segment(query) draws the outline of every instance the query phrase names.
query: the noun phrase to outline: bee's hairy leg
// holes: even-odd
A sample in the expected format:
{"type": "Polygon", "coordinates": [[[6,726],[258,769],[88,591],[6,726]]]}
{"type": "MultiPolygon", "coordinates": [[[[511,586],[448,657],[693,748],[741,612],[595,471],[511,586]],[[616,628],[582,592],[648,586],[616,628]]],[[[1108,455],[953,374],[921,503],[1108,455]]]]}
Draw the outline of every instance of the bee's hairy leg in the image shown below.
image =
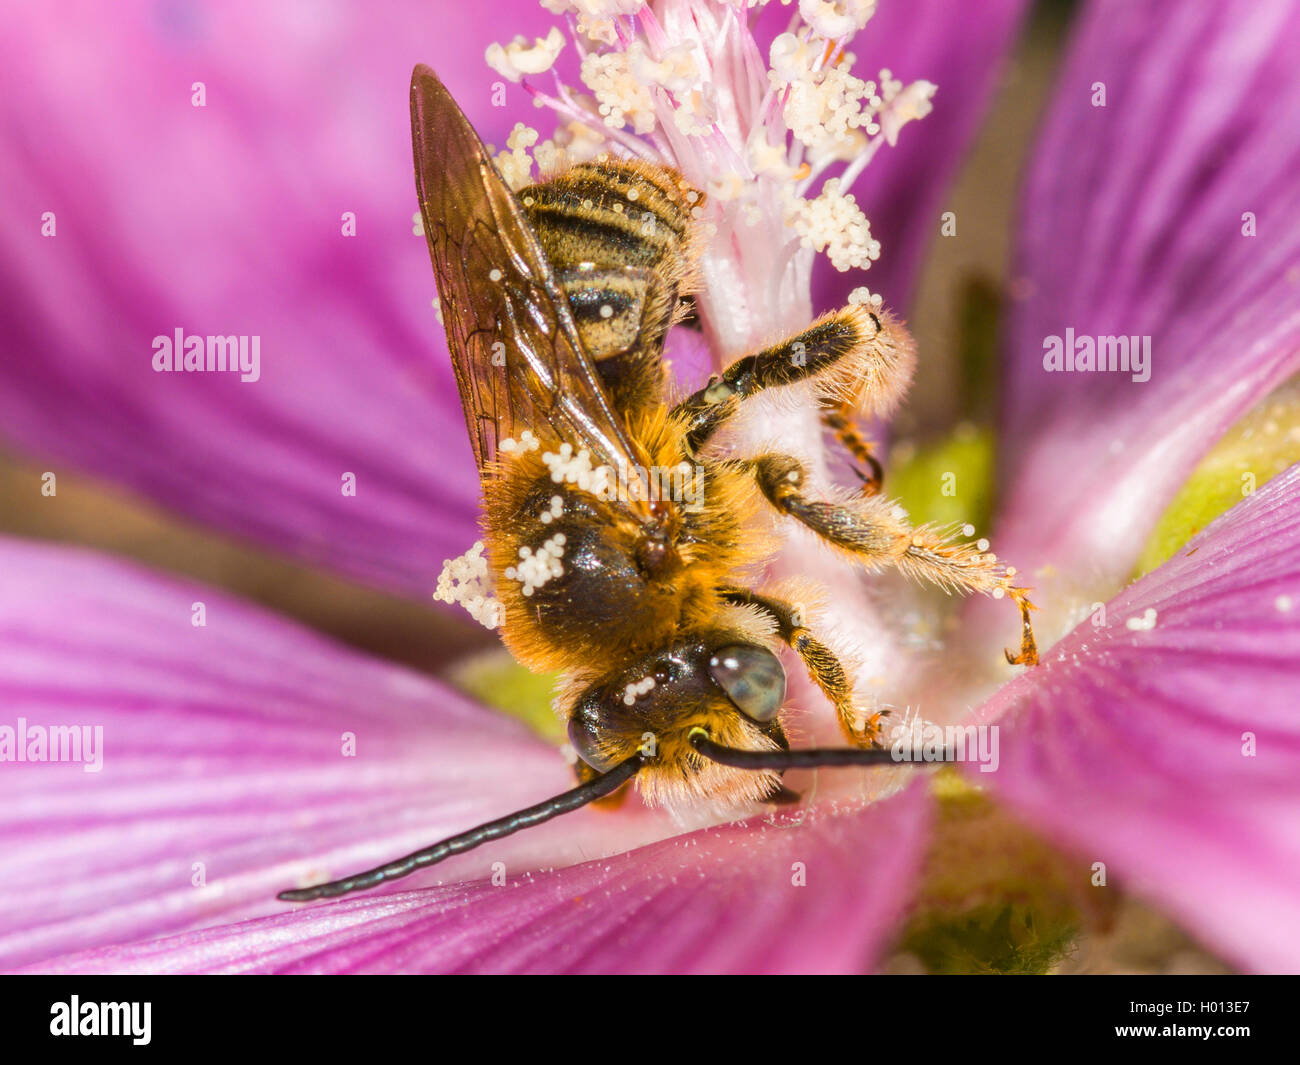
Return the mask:
{"type": "Polygon", "coordinates": [[[719,428],[738,412],[744,400],[767,389],[812,380],[817,384],[819,402],[844,402],[848,408],[869,411],[884,410],[896,400],[910,380],[913,359],[911,339],[900,324],[860,306],[849,306],[819,319],[803,331],[775,345],[737,359],[701,389],[678,404],[673,413],[688,415],[687,447],[692,455],[699,453],[719,428]]]}
{"type": "Polygon", "coordinates": [[[751,470],[762,493],[777,510],[799,521],[822,539],[872,569],[890,565],[913,577],[952,591],[1010,598],[1019,608],[1023,624],[1019,653],[1005,655],[1011,664],[1037,664],[1037,651],[1029,613],[1035,608],[1028,598],[1028,589],[1013,584],[1016,570],[1001,563],[993,554],[957,537],[955,530],[908,524],[900,507],[879,496],[848,502],[811,500],[804,492],[805,472],[801,461],[789,455],[770,454],[743,461],[751,470]]]}
{"type": "Polygon", "coordinates": [[[854,471],[863,482],[862,495],[878,495],[883,486],[884,470],[874,453],[873,445],[860,431],[854,421],[852,407],[845,399],[830,399],[822,401],[821,418],[823,425],[833,433],[847,452],[869,472],[855,467],[854,471]]]}
{"type": "Polygon", "coordinates": [[[801,801],[802,796],[800,792],[795,791],[781,784],[776,791],[762,801],[766,804],[774,806],[787,806],[794,805],[801,801]]]}
{"type": "Polygon", "coordinates": [[[878,743],[882,714],[871,715],[863,727],[859,722],[859,715],[853,699],[853,685],[837,656],[805,626],[797,608],[793,604],[744,589],[728,588],[723,591],[724,599],[731,603],[752,605],[764,612],[775,622],[779,636],[801,659],[810,676],[834,707],[842,730],[852,745],[870,748],[878,743]]]}
{"type": "MultiPolygon", "coordinates": [[[[625,785],[610,794],[595,800],[589,804],[595,808],[611,810],[620,808],[626,800],[633,789],[625,785]]],[[[573,766],[575,776],[579,784],[585,784],[603,775],[579,758],[573,766]]]]}

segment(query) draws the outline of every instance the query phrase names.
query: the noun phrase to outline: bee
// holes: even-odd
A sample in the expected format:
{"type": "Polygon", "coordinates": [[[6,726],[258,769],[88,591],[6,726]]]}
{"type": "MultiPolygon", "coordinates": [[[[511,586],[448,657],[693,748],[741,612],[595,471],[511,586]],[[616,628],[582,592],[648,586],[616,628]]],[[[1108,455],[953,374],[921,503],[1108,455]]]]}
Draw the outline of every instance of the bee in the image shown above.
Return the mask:
{"type": "Polygon", "coordinates": [[[676,399],[661,356],[669,329],[681,319],[695,279],[703,194],[672,169],[615,157],[580,163],[513,193],[462,111],[432,69],[417,65],[411,82],[411,108],[417,190],[458,389],[483,490],[483,541],[461,564],[486,566],[496,598],[468,603],[527,668],[557,672],[579,781],[571,790],[367,872],[279,895],[289,902],[336,896],[380,884],[596,801],[608,799],[633,780],[647,802],[679,808],[708,802],[723,810],[798,798],[781,784],[783,771],[802,767],[889,764],[891,754],[879,745],[880,714],[862,724],[849,673],[797,606],[751,584],[775,546],[763,531],[763,513],[801,524],[839,553],[870,569],[889,566],[952,590],[1008,596],[1021,607],[1021,646],[1011,663],[1036,662],[1027,590],[1013,586],[1014,571],[949,531],[908,525],[900,509],[880,495],[880,468],[851,419],[887,411],[908,386],[914,356],[911,338],[894,316],[855,305],[820,318],[796,336],[738,359],[693,394],[676,399]],[[716,446],[719,434],[759,393],[803,385],[819,404],[823,423],[867,469],[862,493],[821,500],[808,494],[804,463],[778,451],[736,456],[716,446]],[[792,750],[783,727],[787,677],[777,651],[790,650],[834,708],[850,747],[792,750]]]}

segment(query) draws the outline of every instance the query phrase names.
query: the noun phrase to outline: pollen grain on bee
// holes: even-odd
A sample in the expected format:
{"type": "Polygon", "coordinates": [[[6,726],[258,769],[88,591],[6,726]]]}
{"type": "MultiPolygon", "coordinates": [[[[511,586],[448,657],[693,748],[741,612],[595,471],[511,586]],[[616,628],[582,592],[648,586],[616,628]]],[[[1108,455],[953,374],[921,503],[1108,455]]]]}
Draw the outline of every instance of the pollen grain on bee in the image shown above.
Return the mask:
{"type": "MultiPolygon", "coordinates": [[[[616,502],[663,501],[682,504],[688,512],[697,512],[703,508],[705,496],[705,471],[702,465],[683,462],[673,466],[657,466],[625,465],[617,469],[607,465],[593,465],[589,450],[564,443],[556,450],[543,452],[541,457],[555,484],[572,486],[606,501],[616,502]]],[[[512,455],[539,449],[539,443],[531,433],[525,432],[520,442],[508,439],[501,442],[500,451],[512,455]]],[[[553,496],[548,509],[539,516],[544,525],[563,515],[563,497],[553,496]]]]}

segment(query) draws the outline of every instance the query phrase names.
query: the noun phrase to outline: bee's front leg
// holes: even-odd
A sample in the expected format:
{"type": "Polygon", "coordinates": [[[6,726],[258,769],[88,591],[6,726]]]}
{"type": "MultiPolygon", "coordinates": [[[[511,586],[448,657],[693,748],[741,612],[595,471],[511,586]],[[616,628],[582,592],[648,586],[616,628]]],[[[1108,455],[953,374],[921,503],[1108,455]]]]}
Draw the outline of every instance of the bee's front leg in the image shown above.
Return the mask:
{"type": "MultiPolygon", "coordinates": [[[[856,446],[844,438],[848,432],[869,456],[869,448],[852,427],[851,416],[885,414],[902,395],[910,381],[915,359],[914,345],[904,326],[887,313],[878,314],[856,304],[820,318],[805,330],[773,346],[740,358],[674,409],[690,418],[686,444],[691,455],[697,454],[729,419],[739,412],[745,400],[769,388],[809,382],[829,424],[856,456],[856,446]],[[842,429],[830,423],[831,418],[843,419],[842,429]]],[[[879,466],[869,457],[863,460],[878,474],[879,466]]]]}
{"type": "MultiPolygon", "coordinates": [[[[603,809],[617,809],[622,806],[633,789],[626,785],[611,793],[588,804],[603,809]]],[[[603,775],[579,758],[575,762],[573,767],[575,776],[579,784],[585,784],[603,775]]]]}
{"type": "Polygon", "coordinates": [[[797,608],[788,602],[747,590],[748,589],[724,589],[723,596],[728,602],[755,606],[772,619],[783,642],[798,654],[810,677],[834,707],[842,730],[850,742],[856,746],[870,747],[878,744],[883,712],[871,715],[863,724],[853,696],[853,684],[838,657],[807,628],[797,608]]]}

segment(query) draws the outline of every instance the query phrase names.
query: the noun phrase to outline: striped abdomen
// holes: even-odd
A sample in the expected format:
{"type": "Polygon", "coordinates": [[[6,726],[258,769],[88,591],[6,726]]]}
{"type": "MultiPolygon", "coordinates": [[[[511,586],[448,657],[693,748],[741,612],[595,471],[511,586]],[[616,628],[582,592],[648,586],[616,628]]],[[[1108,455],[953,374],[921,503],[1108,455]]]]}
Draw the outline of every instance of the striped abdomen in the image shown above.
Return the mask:
{"type": "Polygon", "coordinates": [[[594,359],[616,406],[626,414],[658,400],[660,377],[659,359],[663,340],[677,310],[679,293],[690,268],[691,209],[703,199],[674,172],[641,163],[609,161],[577,164],[551,180],[524,188],[518,195],[524,211],[569,300],[584,347],[594,359]]]}

